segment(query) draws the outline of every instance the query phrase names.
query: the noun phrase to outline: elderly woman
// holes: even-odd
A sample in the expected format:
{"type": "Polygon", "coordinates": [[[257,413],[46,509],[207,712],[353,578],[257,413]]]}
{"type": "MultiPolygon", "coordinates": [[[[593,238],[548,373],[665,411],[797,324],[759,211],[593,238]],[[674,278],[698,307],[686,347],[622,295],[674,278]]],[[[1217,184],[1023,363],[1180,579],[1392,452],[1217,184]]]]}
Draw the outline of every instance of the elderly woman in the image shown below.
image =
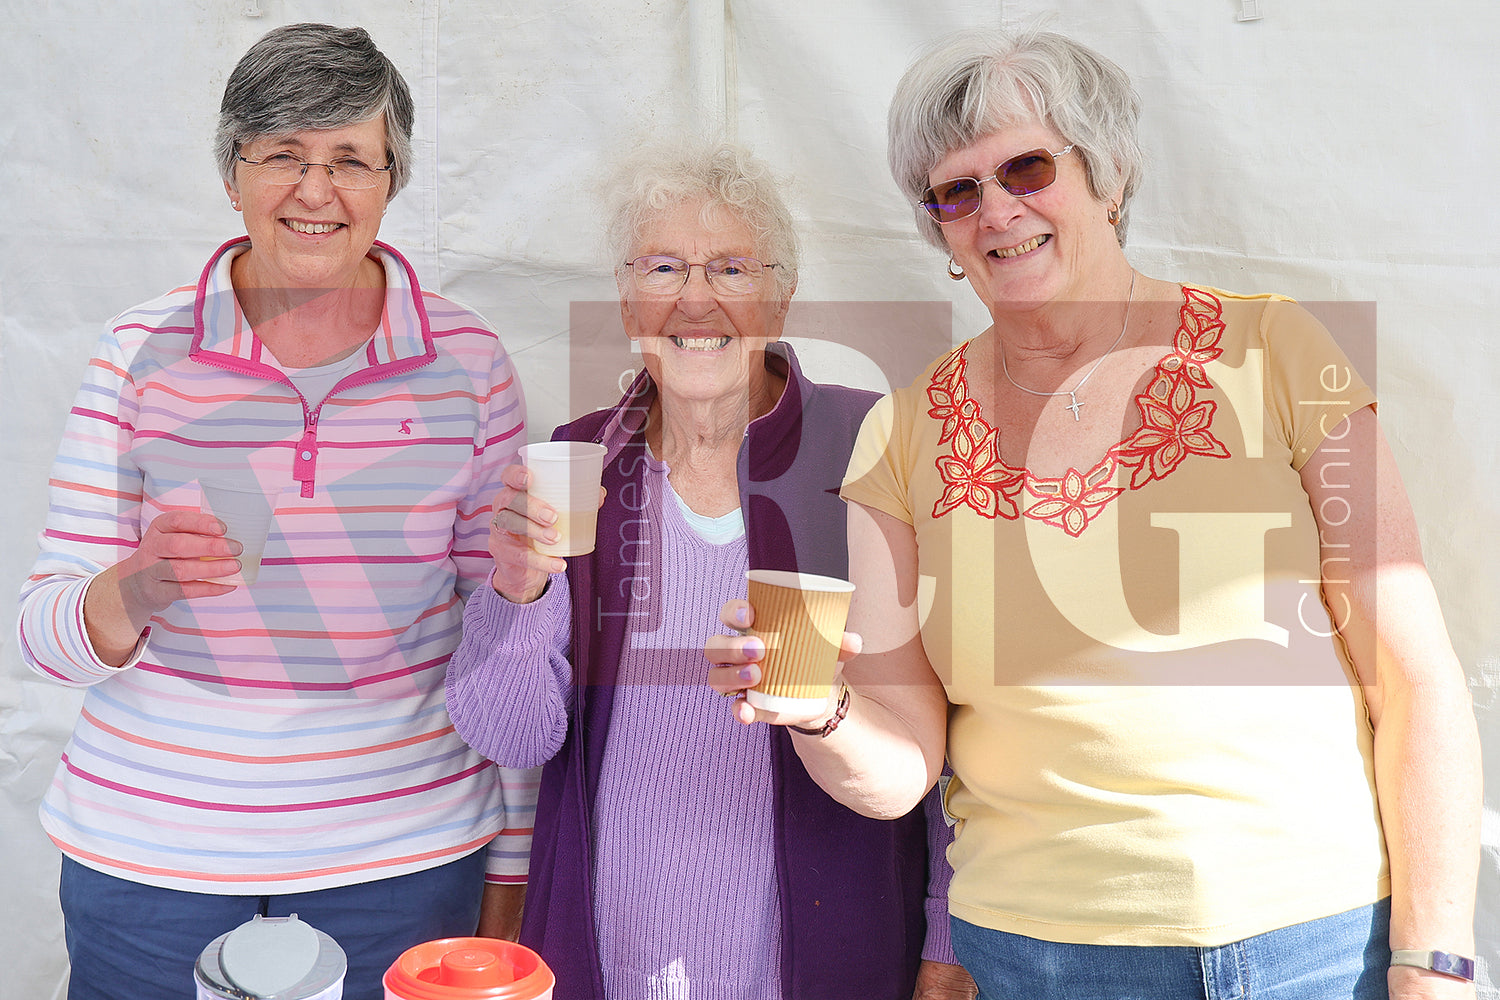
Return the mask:
{"type": "Polygon", "coordinates": [[[611,235],[625,331],[639,349],[645,367],[617,405],[557,429],[556,438],[602,443],[607,450],[596,551],[569,561],[535,552],[530,543],[554,540],[556,511],[528,493],[524,467],[507,469],[489,540],[496,570],[465,610],[465,633],[448,677],[448,705],[458,731],[487,757],[512,766],[545,764],[521,941],[537,949],[558,976],[557,995],[579,1000],[662,998],[911,998],[922,958],[922,996],[966,996],[967,977],[951,964],[943,918],[948,831],[940,817],[930,830],[920,809],[887,822],[857,816],[818,788],[795,758],[786,729],[742,728],[717,707],[701,658],[716,608],[744,590],[747,566],[845,575],[844,518],[835,489],[872,393],[809,382],[780,336],[797,279],[797,244],[790,218],[763,165],[733,145],[647,147],[621,171],[611,235]],[[925,919],[929,877],[937,885],[933,926],[925,919]]]}
{"type": "MultiPolygon", "coordinates": [[[[345,998],[380,998],[380,975],[404,948],[427,939],[475,932],[485,891],[487,847],[499,831],[528,832],[529,803],[453,732],[442,700],[445,666],[458,639],[464,600],[489,569],[483,542],[488,506],[523,434],[523,401],[505,350],[479,316],[419,288],[409,263],[375,239],[387,204],[410,176],[413,103],[401,76],[363,30],[301,24],[274,30],[254,45],[229,77],[216,142],[226,191],[249,233],[217,249],[196,281],[117,317],[101,339],[60,445],[41,555],[23,592],[18,643],[32,669],[65,685],[88,688],[81,715],[41,809],[42,825],[64,853],[61,890],[74,998],[191,996],[194,958],[214,938],[257,914],[298,916],[336,938],[349,957],[345,998]],[[258,580],[247,586],[222,522],[201,510],[201,482],[233,478],[274,507],[258,580]]],[[[521,834],[491,848],[491,879],[523,881],[528,838],[521,834]]],[[[498,916],[509,893],[497,888],[485,897],[498,916]]]]}
{"type": "MultiPolygon", "coordinates": [[[[1479,808],[1478,744],[1465,686],[1422,563],[1412,516],[1373,413],[1373,396],[1322,325],[1284,297],[1240,295],[1138,275],[1122,252],[1130,198],[1140,178],[1136,94],[1118,66],[1064,37],[970,32],[943,41],[907,71],[890,110],[890,160],[899,185],[919,207],[920,228],[984,302],[994,323],[875,409],[863,428],[845,484],[856,605],[850,620],[865,649],[844,672],[854,691],[843,723],[825,739],[793,737],[823,787],[868,815],[906,810],[932,783],[945,751],[955,773],[946,802],[958,821],[950,902],[955,950],[986,997],[1091,998],[1469,996],[1479,808]]],[[[712,684],[733,692],[759,647],[728,636],[711,644],[712,684]]],[[[754,613],[733,603],[724,621],[744,626],[754,613]]],[[[821,719],[776,719],[816,728],[821,719]]]]}

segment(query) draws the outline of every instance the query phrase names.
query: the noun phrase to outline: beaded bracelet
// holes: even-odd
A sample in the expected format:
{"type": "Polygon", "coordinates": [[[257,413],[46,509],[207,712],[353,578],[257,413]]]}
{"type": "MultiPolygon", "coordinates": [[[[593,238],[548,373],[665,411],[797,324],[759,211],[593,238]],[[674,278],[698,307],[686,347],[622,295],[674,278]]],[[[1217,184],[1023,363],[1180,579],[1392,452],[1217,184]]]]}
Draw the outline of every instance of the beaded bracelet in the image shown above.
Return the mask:
{"type": "Polygon", "coordinates": [[[847,684],[843,684],[841,694],[834,713],[820,728],[808,728],[792,725],[787,728],[801,734],[821,738],[825,738],[835,731],[846,716],[850,705],[850,689],[847,684]]]}

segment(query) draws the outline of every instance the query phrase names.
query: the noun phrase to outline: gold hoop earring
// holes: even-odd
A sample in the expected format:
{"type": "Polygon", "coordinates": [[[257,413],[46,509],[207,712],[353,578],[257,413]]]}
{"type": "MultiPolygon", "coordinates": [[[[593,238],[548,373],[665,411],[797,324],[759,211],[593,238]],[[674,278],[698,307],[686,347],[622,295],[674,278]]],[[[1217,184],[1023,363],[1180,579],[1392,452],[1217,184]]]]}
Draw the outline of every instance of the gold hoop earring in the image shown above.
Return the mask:
{"type": "Polygon", "coordinates": [[[951,257],[947,269],[948,277],[956,281],[965,279],[965,274],[961,266],[957,264],[951,257]]]}
{"type": "Polygon", "coordinates": [[[1113,226],[1118,226],[1121,217],[1117,204],[1112,203],[1108,211],[1107,218],[1108,222],[1113,226]]]}

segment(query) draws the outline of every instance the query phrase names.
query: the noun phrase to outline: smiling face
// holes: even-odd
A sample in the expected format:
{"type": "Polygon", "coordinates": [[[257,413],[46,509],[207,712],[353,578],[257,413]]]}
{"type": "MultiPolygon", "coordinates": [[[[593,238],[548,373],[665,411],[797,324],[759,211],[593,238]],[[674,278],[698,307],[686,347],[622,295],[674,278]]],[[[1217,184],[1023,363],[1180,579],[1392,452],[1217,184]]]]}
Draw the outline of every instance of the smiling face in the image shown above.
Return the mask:
{"type": "Polygon", "coordinates": [[[992,179],[997,165],[1018,154],[1041,147],[1057,152],[1069,143],[1046,125],[1036,122],[1001,129],[943,157],[928,173],[930,184],[965,175],[982,179],[982,203],[977,213],[941,227],[954,259],[992,315],[1034,310],[1059,301],[1094,301],[1104,299],[1110,276],[1125,264],[1118,241],[1107,217],[1109,203],[1096,200],[1090,191],[1082,159],[1076,150],[1056,159],[1057,178],[1051,185],[1021,198],[1011,195],[992,179]]]}
{"type": "MultiPolygon", "coordinates": [[[[296,185],[270,184],[255,167],[241,162],[236,165],[235,183],[225,185],[232,202],[239,204],[251,242],[243,273],[256,288],[329,289],[352,287],[380,226],[391,180],[382,172],[376,188],[349,191],[334,187],[326,168],[310,166],[296,185]]],[[[247,141],[240,151],[244,158],[257,161],[276,154],[289,154],[304,162],[328,163],[341,158],[355,158],[372,167],[386,166],[386,132],[383,117],[335,129],[301,131],[285,136],[247,141]]]]}
{"type": "MultiPolygon", "coordinates": [[[[645,366],[662,391],[663,398],[705,402],[742,400],[748,386],[754,414],[757,400],[767,396],[767,380],[763,352],[766,344],[780,338],[790,295],[783,298],[772,270],[768,269],[759,289],[751,295],[727,296],[716,292],[707,282],[703,268],[694,266],[683,289],[675,295],[651,295],[639,291],[628,267],[620,272],[621,315],[627,334],[639,345],[645,366]]],[[[645,254],[665,254],[697,265],[723,256],[749,256],[767,263],[750,227],[727,210],[717,213],[716,225],[706,227],[700,218],[700,203],[691,201],[663,214],[643,230],[628,259],[645,254]]]]}

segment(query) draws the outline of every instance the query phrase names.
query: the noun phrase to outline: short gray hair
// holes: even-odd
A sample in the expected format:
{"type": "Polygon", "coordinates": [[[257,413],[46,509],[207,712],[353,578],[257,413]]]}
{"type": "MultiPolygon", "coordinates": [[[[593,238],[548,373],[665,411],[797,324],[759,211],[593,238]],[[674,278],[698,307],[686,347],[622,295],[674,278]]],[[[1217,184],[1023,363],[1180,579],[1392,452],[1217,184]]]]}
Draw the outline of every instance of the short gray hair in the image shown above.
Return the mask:
{"type": "MultiPolygon", "coordinates": [[[[928,172],[943,157],[1005,127],[1038,119],[1060,134],[1081,158],[1093,196],[1103,202],[1124,182],[1116,234],[1124,245],[1131,199],[1143,173],[1143,157],[1136,132],[1141,102],[1127,74],[1115,62],[1058,33],[1036,30],[970,29],[941,38],[913,63],[898,85],[888,116],[888,158],[893,177],[913,206],[929,186],[928,172]]],[[[924,211],[916,211],[920,234],[937,248],[948,249],[939,225],[924,211]]]]}
{"type": "Polygon", "coordinates": [[[612,266],[618,269],[637,246],[645,229],[656,219],[683,204],[702,201],[700,219],[708,229],[722,223],[718,213],[727,212],[747,225],[756,236],[757,253],[767,255],[766,263],[774,263],[778,291],[783,301],[791,298],[798,276],[799,244],[793,219],[777,188],[769,167],[745,148],[726,141],[679,139],[649,141],[635,148],[616,169],[605,189],[609,208],[606,241],[612,266]]]}
{"type": "Polygon", "coordinates": [[[362,27],[338,28],[323,24],[299,23],[273,29],[253,45],[234,68],[225,87],[215,139],[215,156],[222,178],[233,186],[237,154],[243,144],[261,137],[284,136],[301,130],[334,129],[384,117],[391,181],[388,198],[392,198],[411,178],[414,102],[403,78],[362,27]]]}

